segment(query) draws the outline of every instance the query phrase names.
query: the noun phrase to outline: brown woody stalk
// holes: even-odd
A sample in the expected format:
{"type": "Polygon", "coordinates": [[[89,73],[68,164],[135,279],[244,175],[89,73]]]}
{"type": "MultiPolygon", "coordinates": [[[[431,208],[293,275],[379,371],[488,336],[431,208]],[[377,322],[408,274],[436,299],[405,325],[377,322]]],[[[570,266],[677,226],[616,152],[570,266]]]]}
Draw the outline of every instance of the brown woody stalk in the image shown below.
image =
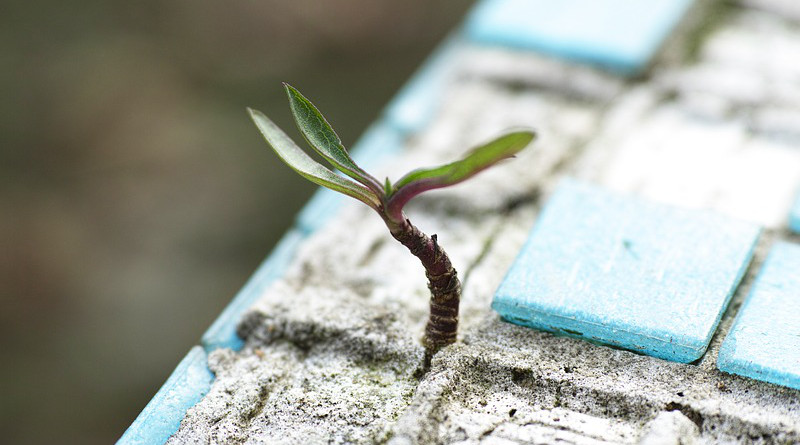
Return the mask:
{"type": "Polygon", "coordinates": [[[395,224],[387,220],[387,224],[393,237],[402,244],[415,256],[419,259],[425,269],[428,280],[428,287],[431,293],[429,318],[427,323],[423,340],[427,357],[431,357],[443,347],[455,343],[457,335],[459,306],[461,293],[461,284],[448,256],[438,243],[437,234],[429,237],[412,224],[409,220],[405,219],[401,224],[395,224]]]}

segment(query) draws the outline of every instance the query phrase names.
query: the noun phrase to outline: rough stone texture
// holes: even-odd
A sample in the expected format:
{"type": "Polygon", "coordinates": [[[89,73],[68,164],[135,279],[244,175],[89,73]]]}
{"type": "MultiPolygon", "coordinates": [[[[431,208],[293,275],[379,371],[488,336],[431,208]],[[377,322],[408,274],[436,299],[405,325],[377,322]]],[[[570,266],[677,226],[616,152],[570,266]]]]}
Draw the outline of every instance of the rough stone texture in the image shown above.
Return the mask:
{"type": "Polygon", "coordinates": [[[490,316],[483,326],[465,338],[463,345],[448,349],[435,359],[431,374],[446,373],[454,377],[441,383],[443,395],[434,403],[414,402],[398,424],[393,440],[397,443],[492,443],[489,437],[508,439],[515,443],[551,443],[561,440],[571,443],[634,443],[648,431],[647,423],[663,412],[680,411],[697,425],[703,442],[777,443],[797,441],[799,437],[798,414],[800,407],[796,391],[707,371],[702,367],[663,361],[513,326],[490,316]],[[409,417],[421,424],[416,428],[408,428],[409,417]]]}
{"type": "Polygon", "coordinates": [[[239,354],[224,349],[210,354],[210,366],[217,378],[209,394],[189,412],[170,443],[448,443],[473,444],[552,443],[800,443],[800,392],[719,372],[715,364],[720,345],[772,242],[787,237],[786,217],[800,173],[796,114],[800,104],[800,59],[786,53],[800,54],[800,28],[788,19],[765,11],[720,6],[724,20],[698,44],[696,60],[655,67],[651,78],[628,84],[588,69],[555,62],[545,66],[517,52],[467,48],[436,117],[424,131],[405,140],[405,151],[375,173],[395,178],[406,170],[455,158],[467,148],[511,125],[536,126],[541,136],[532,149],[462,185],[415,199],[408,207],[408,216],[426,233],[437,233],[464,282],[460,342],[439,352],[427,374],[421,371],[423,353],[419,341],[427,313],[428,295],[422,267],[394,241],[371,210],[349,201],[336,218],[305,240],[287,274],[270,288],[239,324],[247,345],[239,354]],[[504,323],[488,308],[492,295],[514,259],[554,184],[565,174],[685,207],[705,207],[768,225],[747,272],[703,358],[691,364],[674,363],[504,323]]]}
{"type": "Polygon", "coordinates": [[[690,419],[679,411],[666,411],[658,414],[655,419],[648,424],[646,433],[639,441],[639,445],[689,445],[697,443],[697,437],[699,434],[699,427],[690,419]]]}
{"type": "MultiPolygon", "coordinates": [[[[414,374],[416,363],[406,356],[371,360],[350,349],[342,350],[325,341],[315,341],[313,346],[300,342],[278,341],[265,348],[252,348],[237,356],[227,349],[216,350],[209,358],[209,365],[217,377],[217,382],[201,404],[194,407],[188,415],[195,421],[185,425],[171,438],[170,443],[348,443],[370,443],[384,441],[390,433],[390,428],[398,413],[409,402],[416,385],[414,374]]],[[[317,334],[300,329],[310,339],[320,340],[317,334]]]]}

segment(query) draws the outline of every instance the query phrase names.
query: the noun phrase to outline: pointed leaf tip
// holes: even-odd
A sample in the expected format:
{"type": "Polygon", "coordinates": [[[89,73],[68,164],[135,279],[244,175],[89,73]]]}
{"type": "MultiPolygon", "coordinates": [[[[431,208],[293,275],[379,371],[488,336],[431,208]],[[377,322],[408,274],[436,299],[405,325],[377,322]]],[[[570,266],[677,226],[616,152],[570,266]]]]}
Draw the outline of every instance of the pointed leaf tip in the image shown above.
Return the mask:
{"type": "Polygon", "coordinates": [[[504,159],[512,157],[531,143],[537,134],[532,130],[518,130],[503,135],[470,151],[467,156],[458,161],[437,167],[418,169],[407,174],[394,184],[393,192],[387,206],[387,211],[395,219],[400,218],[403,206],[416,195],[429,190],[451,186],[464,181],[504,159]]]}
{"type": "Polygon", "coordinates": [[[346,178],[339,176],[316,162],[298,147],[283,131],[261,112],[247,107],[252,119],[269,145],[282,160],[299,174],[312,182],[350,196],[363,202],[376,210],[380,204],[380,200],[374,192],[346,178]]]}
{"type": "Polygon", "coordinates": [[[343,145],[339,137],[318,109],[305,97],[291,85],[284,83],[290,105],[291,110],[298,128],[308,143],[324,158],[333,166],[378,194],[382,192],[382,186],[377,180],[362,169],[354,162],[343,145]]]}
{"type": "Polygon", "coordinates": [[[413,171],[401,178],[394,186],[398,190],[415,182],[425,180],[432,189],[452,185],[467,179],[502,160],[513,156],[526,147],[537,136],[533,130],[518,130],[503,135],[487,143],[472,149],[467,156],[460,160],[452,163],[436,167],[419,169],[413,171]]]}

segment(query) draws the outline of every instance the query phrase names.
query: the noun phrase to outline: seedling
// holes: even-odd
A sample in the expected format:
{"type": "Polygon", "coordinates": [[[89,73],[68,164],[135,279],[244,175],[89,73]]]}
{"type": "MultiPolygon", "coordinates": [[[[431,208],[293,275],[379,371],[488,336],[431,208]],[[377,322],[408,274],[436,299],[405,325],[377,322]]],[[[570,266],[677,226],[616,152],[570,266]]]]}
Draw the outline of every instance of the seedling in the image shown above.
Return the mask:
{"type": "Polygon", "coordinates": [[[535,137],[535,132],[528,130],[510,132],[474,149],[464,159],[445,165],[414,170],[393,183],[388,178],[382,183],[361,168],[352,160],[337,134],[314,105],[290,85],[284,83],[295,122],[309,145],[324,159],[347,177],[339,175],[315,161],[302,150],[279,128],[261,112],[248,108],[249,114],[268,143],[281,159],[298,173],[312,182],[357,199],[376,211],[383,220],[393,237],[419,259],[425,269],[431,294],[430,313],[423,340],[428,359],[441,348],[456,341],[461,284],[448,256],[439,244],[435,234],[429,237],[412,224],[403,211],[404,206],[414,197],[425,191],[446,187],[459,183],[502,160],[513,156],[529,144],[535,137]]]}

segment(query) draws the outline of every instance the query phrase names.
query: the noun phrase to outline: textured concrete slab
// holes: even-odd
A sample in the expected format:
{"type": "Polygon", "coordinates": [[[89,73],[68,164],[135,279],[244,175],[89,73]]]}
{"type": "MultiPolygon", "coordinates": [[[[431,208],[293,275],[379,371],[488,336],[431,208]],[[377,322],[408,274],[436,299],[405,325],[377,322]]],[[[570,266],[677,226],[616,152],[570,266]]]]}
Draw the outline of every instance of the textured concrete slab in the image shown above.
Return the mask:
{"type": "Polygon", "coordinates": [[[532,149],[469,182],[411,200],[407,214],[424,232],[437,233],[464,281],[459,342],[439,352],[429,372],[421,372],[420,338],[427,313],[428,293],[420,264],[391,239],[371,210],[356,203],[341,206],[335,219],[308,231],[284,275],[267,289],[243,316],[237,331],[246,344],[239,352],[219,348],[209,355],[209,365],[218,374],[208,395],[186,414],[172,443],[456,443],[460,444],[525,443],[800,443],[800,404],[797,390],[718,371],[717,352],[766,255],[770,243],[792,237],[785,230],[790,198],[786,200],[786,184],[797,187],[794,113],[800,101],[796,79],[799,59],[782,56],[796,47],[798,28],[777,15],[724,4],[717,4],[721,20],[698,39],[692,61],[660,54],[658,66],[647,79],[632,83],[583,65],[498,46],[462,44],[444,86],[429,98],[432,112],[415,132],[390,124],[403,138],[403,153],[375,167],[378,177],[459,158],[472,145],[514,125],[535,126],[541,137],[532,149]],[[593,182],[607,173],[623,145],[627,157],[642,149],[641,163],[613,170],[624,190],[658,200],[644,191],[680,189],[678,204],[714,209],[770,223],[703,359],[691,364],[681,364],[501,322],[488,305],[546,201],[565,174],[593,182]],[[650,145],[671,150],[680,159],[666,165],[666,152],[652,165],[650,145]],[[670,174],[655,175],[656,188],[646,180],[659,172],[659,164],[670,167],[670,174]],[[732,163],[753,168],[726,169],[732,163]]]}
{"type": "Polygon", "coordinates": [[[720,350],[718,364],[719,370],[794,388],[800,389],[800,245],[778,241],[773,247],[748,297],[738,315],[720,350]]]}
{"type": "MultiPolygon", "coordinates": [[[[664,102],[658,91],[640,89],[633,92],[612,107],[606,125],[592,142],[589,150],[597,154],[596,158],[587,158],[584,167],[587,177],[613,190],[632,193],[661,202],[683,207],[714,210],[737,219],[749,221],[772,228],[784,227],[800,176],[800,152],[795,146],[766,137],[754,137],[741,121],[699,116],[697,97],[688,92],[683,97],[694,97],[693,101],[664,102]]],[[[726,113],[723,107],[718,113],[726,113]]]]}
{"type": "Polygon", "coordinates": [[[164,384],[118,441],[117,445],[144,445],[163,444],[178,428],[188,409],[202,399],[209,390],[215,377],[207,367],[207,355],[201,347],[195,346],[179,364],[164,384]]]}
{"type": "Polygon", "coordinates": [[[252,350],[245,355],[237,356],[225,350],[216,351],[210,358],[210,365],[220,379],[203,402],[190,410],[186,424],[167,444],[195,443],[242,443],[283,444],[312,443],[381,443],[388,436],[393,418],[407,403],[415,387],[414,367],[401,361],[354,362],[350,356],[332,351],[323,351],[319,347],[303,350],[290,343],[283,343],[269,348],[252,350]]]}
{"type": "Polygon", "coordinates": [[[500,321],[492,316],[455,347],[444,350],[434,360],[431,372],[422,379],[408,408],[398,420],[390,445],[440,443],[479,444],[507,443],[580,444],[611,444],[660,443],[683,444],[751,443],[779,444],[800,442],[800,404],[797,399],[797,391],[708,370],[701,366],[662,361],[625,351],[598,346],[566,337],[559,337],[500,321]],[[673,441],[658,442],[656,437],[673,441]]]}
{"type": "Polygon", "coordinates": [[[478,5],[470,16],[466,24],[467,35],[473,41],[535,50],[565,58],[599,65],[626,75],[633,75],[642,72],[691,4],[692,0],[662,0],[643,2],[635,2],[624,0],[571,0],[555,2],[544,0],[485,0],[478,5]]]}
{"type": "Polygon", "coordinates": [[[495,295],[492,307],[507,321],[548,331],[624,348],[666,359],[686,363],[696,360],[704,353],[730,298],[749,263],[759,230],[756,226],[709,213],[679,209],[609,192],[587,184],[566,180],[550,199],[535,225],[530,237],[495,295]]]}
{"type": "Polygon", "coordinates": [[[306,286],[299,290],[284,281],[269,289],[268,295],[245,318],[240,329],[248,344],[239,354],[222,348],[209,355],[209,365],[217,378],[211,390],[202,402],[190,409],[181,428],[167,443],[258,443],[281,444],[310,443],[381,443],[389,436],[394,419],[405,409],[415,389],[424,349],[409,333],[407,319],[397,315],[398,306],[369,304],[354,289],[306,286]]]}
{"type": "Polygon", "coordinates": [[[654,420],[649,423],[646,435],[641,438],[638,445],[676,445],[695,442],[699,437],[699,428],[692,420],[678,410],[673,411],[664,411],[658,414],[654,420]],[[692,442],[686,439],[693,439],[692,442]]]}

